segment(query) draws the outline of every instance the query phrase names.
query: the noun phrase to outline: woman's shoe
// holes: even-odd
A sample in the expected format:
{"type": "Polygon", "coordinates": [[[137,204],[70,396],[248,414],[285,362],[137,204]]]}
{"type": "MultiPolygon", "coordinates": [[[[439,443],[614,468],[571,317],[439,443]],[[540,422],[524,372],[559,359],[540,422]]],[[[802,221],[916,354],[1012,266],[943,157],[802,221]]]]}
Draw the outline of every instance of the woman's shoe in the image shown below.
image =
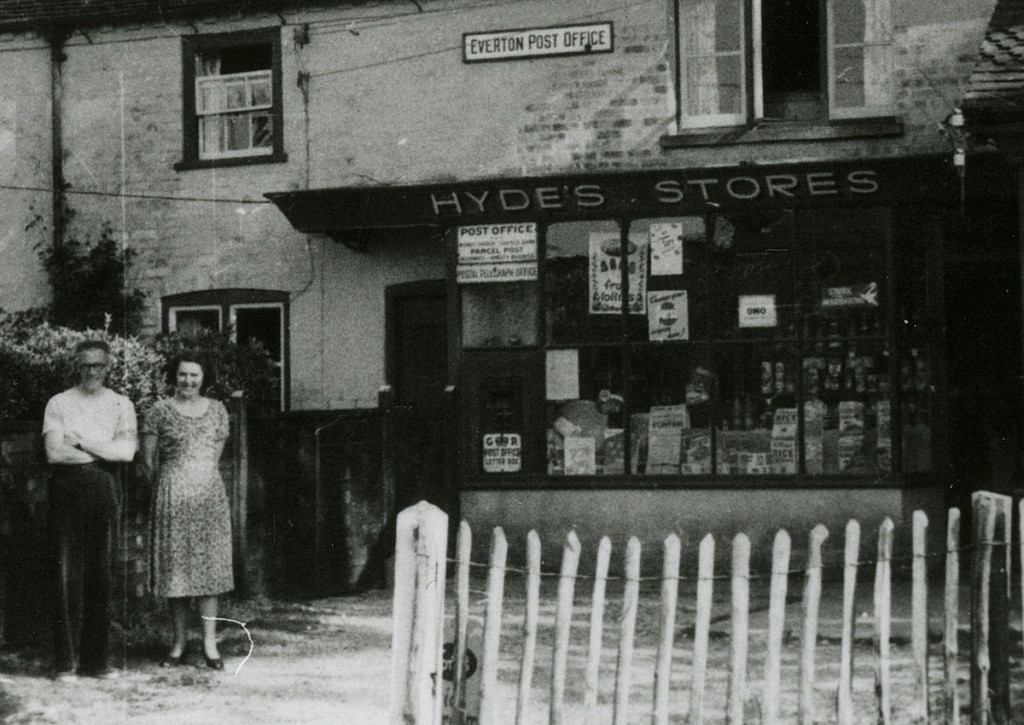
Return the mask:
{"type": "Polygon", "coordinates": [[[181,665],[183,661],[184,652],[176,656],[173,656],[169,654],[164,657],[160,663],[160,666],[164,668],[176,667],[181,665]]]}
{"type": "Polygon", "coordinates": [[[213,658],[206,656],[204,652],[204,659],[207,667],[214,670],[224,670],[224,665],[223,660],[219,657],[213,658]]]}

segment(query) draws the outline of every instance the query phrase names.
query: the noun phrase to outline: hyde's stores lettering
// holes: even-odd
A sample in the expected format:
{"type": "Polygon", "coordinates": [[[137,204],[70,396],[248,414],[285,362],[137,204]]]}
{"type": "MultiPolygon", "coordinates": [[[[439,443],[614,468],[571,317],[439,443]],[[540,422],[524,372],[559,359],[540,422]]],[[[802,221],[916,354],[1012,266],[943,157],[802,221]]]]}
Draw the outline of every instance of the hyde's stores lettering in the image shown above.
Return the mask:
{"type": "MultiPolygon", "coordinates": [[[[746,175],[666,178],[654,179],[646,192],[655,204],[668,207],[689,203],[731,203],[821,199],[833,197],[865,197],[879,193],[880,183],[877,173],[870,169],[857,169],[842,173],[820,171],[801,173],[773,173],[761,175],[746,175]]],[[[580,183],[572,185],[541,185],[523,188],[512,185],[489,188],[434,191],[429,195],[434,216],[453,216],[535,211],[591,211],[603,208],[611,202],[608,192],[599,183],[580,183]]]]}

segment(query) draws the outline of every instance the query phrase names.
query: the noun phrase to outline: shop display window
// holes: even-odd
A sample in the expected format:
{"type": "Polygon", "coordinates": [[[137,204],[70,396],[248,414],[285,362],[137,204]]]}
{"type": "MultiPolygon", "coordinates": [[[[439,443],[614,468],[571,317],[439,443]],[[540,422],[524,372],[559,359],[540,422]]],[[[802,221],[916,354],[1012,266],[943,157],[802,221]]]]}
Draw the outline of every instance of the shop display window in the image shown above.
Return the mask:
{"type": "MultiPolygon", "coordinates": [[[[516,359],[535,360],[540,393],[513,399],[499,395],[478,414],[488,420],[497,408],[519,405],[525,413],[507,410],[509,431],[521,429],[522,465],[473,448],[485,472],[544,474],[550,477],[698,477],[719,480],[741,477],[853,477],[883,479],[893,474],[933,471],[934,368],[930,345],[934,282],[914,257],[932,242],[927,232],[906,242],[893,236],[914,236],[912,223],[894,227],[890,208],[824,209],[709,210],[708,215],[551,223],[539,231],[538,281],[461,285],[463,348],[472,349],[476,366],[489,375],[505,365],[509,347],[518,348],[516,359]]],[[[479,381],[465,388],[480,392],[479,381]]]]}
{"type": "Polygon", "coordinates": [[[534,282],[462,285],[461,293],[463,346],[468,347],[512,347],[536,345],[538,341],[537,329],[538,309],[538,285],[534,282]]]}

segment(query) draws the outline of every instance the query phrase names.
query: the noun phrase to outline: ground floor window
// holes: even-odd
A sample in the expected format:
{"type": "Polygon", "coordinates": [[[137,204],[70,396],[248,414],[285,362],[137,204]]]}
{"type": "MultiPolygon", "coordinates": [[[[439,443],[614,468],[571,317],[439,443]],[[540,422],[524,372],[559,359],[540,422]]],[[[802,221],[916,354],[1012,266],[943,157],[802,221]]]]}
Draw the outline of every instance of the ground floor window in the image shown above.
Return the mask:
{"type": "Polygon", "coordinates": [[[279,291],[246,289],[221,289],[191,292],[165,296],[162,300],[163,316],[162,327],[165,332],[200,330],[228,332],[235,341],[253,341],[259,343],[270,355],[275,362],[277,371],[276,396],[282,409],[287,407],[288,321],[288,293],[279,291]]]}
{"type": "Polygon", "coordinates": [[[461,339],[460,374],[464,404],[463,473],[470,476],[627,477],[835,476],[881,479],[936,470],[937,375],[933,343],[940,329],[938,210],[877,206],[711,210],[703,214],[464,226],[450,231],[456,255],[461,339]]]}

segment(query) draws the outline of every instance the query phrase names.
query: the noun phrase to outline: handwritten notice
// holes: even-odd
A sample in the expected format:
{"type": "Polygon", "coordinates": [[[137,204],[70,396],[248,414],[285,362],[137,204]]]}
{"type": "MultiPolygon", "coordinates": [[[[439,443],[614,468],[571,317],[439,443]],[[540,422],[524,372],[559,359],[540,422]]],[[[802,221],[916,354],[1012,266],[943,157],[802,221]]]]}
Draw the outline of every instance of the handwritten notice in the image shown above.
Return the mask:
{"type": "Polygon", "coordinates": [[[648,304],[649,339],[652,341],[689,340],[688,321],[688,299],[686,290],[654,291],[648,292],[648,304]]]}
{"type": "Polygon", "coordinates": [[[628,314],[646,314],[647,244],[631,239],[623,256],[619,232],[594,232],[589,236],[589,295],[590,299],[589,312],[593,314],[621,314],[623,301],[622,268],[626,266],[629,290],[628,314]]]}
{"type": "Polygon", "coordinates": [[[651,250],[651,272],[652,276],[677,275],[683,274],[683,222],[651,222],[649,234],[651,250]]]}

